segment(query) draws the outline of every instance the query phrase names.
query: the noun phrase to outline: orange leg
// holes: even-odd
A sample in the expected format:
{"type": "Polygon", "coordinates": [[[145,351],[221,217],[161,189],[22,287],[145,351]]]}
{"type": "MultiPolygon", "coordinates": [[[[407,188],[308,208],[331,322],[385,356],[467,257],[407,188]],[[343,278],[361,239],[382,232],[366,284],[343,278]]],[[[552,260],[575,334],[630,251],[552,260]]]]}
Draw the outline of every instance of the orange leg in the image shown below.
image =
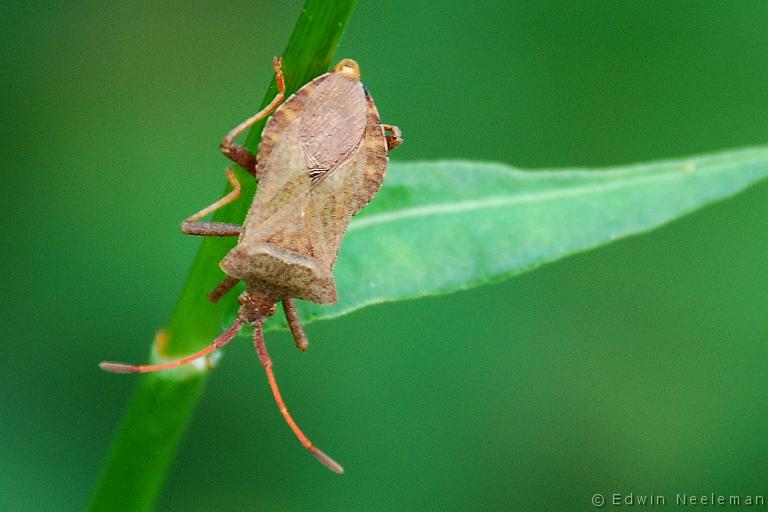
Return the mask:
{"type": "Polygon", "coordinates": [[[241,190],[241,187],[234,174],[231,168],[226,171],[228,180],[233,188],[231,192],[222,198],[184,220],[181,226],[182,232],[186,234],[202,236],[215,236],[219,237],[230,236],[239,236],[242,230],[241,226],[234,224],[218,222],[199,222],[200,219],[228,204],[239,198],[241,190]]]}
{"type": "Polygon", "coordinates": [[[285,420],[298,439],[306,449],[312,453],[321,463],[331,470],[337,473],[343,473],[343,468],[336,462],[326,454],[313,445],[301,430],[291,416],[283,400],[276,382],[272,369],[272,362],[267,350],[264,340],[261,322],[258,322],[255,327],[253,338],[254,344],[260,360],[265,369],[270,386],[276,403],[285,420]]]}
{"type": "Polygon", "coordinates": [[[285,89],[284,80],[281,67],[281,57],[276,56],[273,61],[273,65],[275,72],[278,89],[278,93],[266,107],[244,121],[230,131],[225,137],[220,147],[222,153],[258,179],[257,172],[257,157],[245,147],[234,143],[234,139],[256,123],[271,114],[283,100],[285,96],[285,89]]]}

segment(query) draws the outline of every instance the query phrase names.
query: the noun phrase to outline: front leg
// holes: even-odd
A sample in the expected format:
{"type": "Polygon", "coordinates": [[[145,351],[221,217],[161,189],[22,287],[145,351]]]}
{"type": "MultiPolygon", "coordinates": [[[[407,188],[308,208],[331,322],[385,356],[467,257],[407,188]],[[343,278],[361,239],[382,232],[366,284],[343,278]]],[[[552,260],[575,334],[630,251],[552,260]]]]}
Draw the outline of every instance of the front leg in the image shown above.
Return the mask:
{"type": "Polygon", "coordinates": [[[287,323],[295,340],[296,347],[302,351],[306,351],[308,347],[308,340],[305,334],[292,299],[287,298],[283,300],[283,308],[287,323]]]}

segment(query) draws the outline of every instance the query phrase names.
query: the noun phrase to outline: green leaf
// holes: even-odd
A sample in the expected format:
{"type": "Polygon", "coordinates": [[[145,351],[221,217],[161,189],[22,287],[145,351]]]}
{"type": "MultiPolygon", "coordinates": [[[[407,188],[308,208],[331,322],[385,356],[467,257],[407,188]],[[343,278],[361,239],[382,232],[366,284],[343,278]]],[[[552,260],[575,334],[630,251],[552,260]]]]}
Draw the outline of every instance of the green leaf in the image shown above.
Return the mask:
{"type": "MultiPolygon", "coordinates": [[[[179,442],[204,387],[205,367],[188,365],[185,369],[142,376],[121,423],[90,506],[91,511],[138,511],[151,510],[175,455],[179,442]]],[[[229,296],[222,304],[212,305],[207,299],[207,293],[224,277],[217,264],[233,244],[230,240],[206,239],[202,244],[168,326],[162,350],[164,358],[196,351],[208,344],[218,333],[222,320],[234,306],[236,297],[229,296]]],[[[283,67],[288,95],[311,79],[327,71],[357,0],[307,0],[283,56],[283,67]]],[[[240,223],[247,211],[249,201],[238,201],[216,213],[215,220],[240,223]]],[[[252,197],[255,190],[254,180],[240,171],[239,176],[243,189],[243,197],[252,197]]],[[[251,129],[245,145],[253,150],[257,148],[263,122],[251,129]]],[[[274,80],[261,105],[266,105],[278,91],[274,80]]],[[[152,360],[160,357],[157,347],[153,347],[152,360]]],[[[103,378],[127,378],[106,374],[103,378]]]]}
{"type": "MultiPolygon", "coordinates": [[[[340,300],[336,305],[299,304],[304,321],[338,316],[369,304],[445,293],[501,279],[633,234],[646,232],[701,207],[733,195],[768,176],[768,148],[754,148],[698,157],[598,170],[571,169],[526,172],[502,164],[453,161],[391,164],[383,187],[371,204],[353,220],[345,237],[335,272],[340,300]]],[[[269,322],[274,326],[283,322],[279,315],[269,322]]]]}

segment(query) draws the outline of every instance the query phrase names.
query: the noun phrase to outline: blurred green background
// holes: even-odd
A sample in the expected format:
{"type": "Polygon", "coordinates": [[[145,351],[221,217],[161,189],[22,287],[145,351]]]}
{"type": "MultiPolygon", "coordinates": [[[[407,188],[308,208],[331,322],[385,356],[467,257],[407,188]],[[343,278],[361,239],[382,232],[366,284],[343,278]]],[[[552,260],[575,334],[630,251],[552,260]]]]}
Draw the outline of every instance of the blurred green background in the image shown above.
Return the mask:
{"type": "MultiPolygon", "coordinates": [[[[446,296],[370,307],[337,320],[309,324],[311,351],[301,355],[284,332],[268,334],[285,398],[310,437],[346,466],[342,478],[322,468],[301,449],[277,413],[253,348],[242,340],[227,349],[194,417],[157,509],[162,510],[589,510],[591,494],[768,494],[766,385],[768,380],[768,189],[768,182],[662,229],[571,258],[504,282],[446,296]]],[[[0,330],[5,351],[0,378],[0,510],[81,510],[87,502],[135,379],[102,373],[95,364],[105,358],[143,362],[155,330],[168,318],[200,240],[181,236],[178,221],[220,196],[226,163],[216,148],[226,131],[255,110],[272,75],[270,58],[283,50],[302,3],[292,2],[50,2],[6,3],[0,24],[2,89],[2,264],[0,330]]],[[[361,0],[337,56],[357,58],[385,121],[401,125],[407,141],[393,156],[398,160],[459,158],[501,161],[523,167],[604,166],[768,143],[768,12],[763,1],[715,2],[697,1],[382,2],[361,0]]]]}

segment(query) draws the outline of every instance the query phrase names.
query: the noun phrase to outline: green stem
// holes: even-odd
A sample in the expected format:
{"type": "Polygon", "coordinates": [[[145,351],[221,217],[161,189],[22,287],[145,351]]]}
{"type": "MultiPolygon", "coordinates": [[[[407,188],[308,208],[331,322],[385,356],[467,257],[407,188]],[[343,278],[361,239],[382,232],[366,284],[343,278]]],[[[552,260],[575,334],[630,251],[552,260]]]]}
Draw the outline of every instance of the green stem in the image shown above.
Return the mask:
{"type": "MultiPolygon", "coordinates": [[[[177,448],[196,404],[204,388],[206,371],[188,364],[189,368],[142,376],[120,426],[90,506],[90,510],[135,511],[151,510],[176,453],[177,448]]],[[[208,238],[203,241],[165,333],[167,337],[162,346],[163,358],[171,358],[196,351],[207,345],[221,331],[222,325],[235,308],[236,294],[230,294],[218,304],[211,304],[206,296],[224,277],[217,264],[234,244],[233,240],[208,238]]],[[[283,56],[283,68],[288,94],[327,70],[357,0],[307,0],[283,56]]],[[[242,222],[250,203],[242,199],[217,212],[215,219],[225,222],[242,222]]],[[[243,187],[243,198],[252,197],[256,187],[255,181],[239,169],[238,176],[243,187]]],[[[256,152],[264,122],[253,127],[246,140],[246,147],[256,152]]],[[[266,105],[277,92],[274,79],[261,105],[266,105]]],[[[157,347],[153,347],[153,359],[158,359],[157,347]]]]}

